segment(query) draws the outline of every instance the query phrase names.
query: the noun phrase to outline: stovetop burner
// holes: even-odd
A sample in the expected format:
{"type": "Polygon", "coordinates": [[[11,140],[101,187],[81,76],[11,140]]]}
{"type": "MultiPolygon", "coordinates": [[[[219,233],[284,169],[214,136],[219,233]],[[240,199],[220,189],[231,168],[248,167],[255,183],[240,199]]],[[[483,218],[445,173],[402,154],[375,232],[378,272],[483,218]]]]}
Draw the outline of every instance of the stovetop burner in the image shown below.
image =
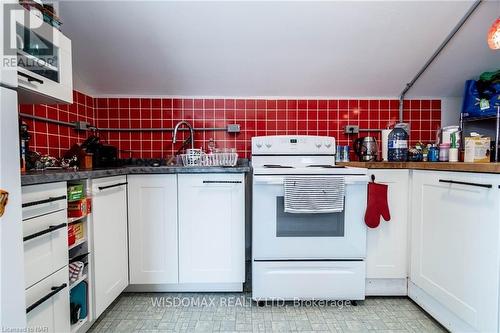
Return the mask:
{"type": "Polygon", "coordinates": [[[309,165],[305,167],[316,168],[345,168],[345,166],[337,165],[309,165]]]}
{"type": "Polygon", "coordinates": [[[265,168],[295,168],[292,166],[276,165],[274,165],[276,164],[267,164],[262,166],[265,168]]]}

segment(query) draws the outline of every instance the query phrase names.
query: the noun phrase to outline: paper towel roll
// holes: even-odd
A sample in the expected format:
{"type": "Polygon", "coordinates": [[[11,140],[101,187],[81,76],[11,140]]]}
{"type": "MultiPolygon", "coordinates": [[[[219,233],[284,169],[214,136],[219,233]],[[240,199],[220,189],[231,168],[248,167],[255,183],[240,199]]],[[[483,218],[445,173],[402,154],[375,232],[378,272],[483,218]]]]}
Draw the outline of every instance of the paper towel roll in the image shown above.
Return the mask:
{"type": "Polygon", "coordinates": [[[389,135],[392,130],[386,129],[387,130],[382,130],[382,138],[381,143],[382,157],[383,161],[388,161],[388,139],[389,135]]]}

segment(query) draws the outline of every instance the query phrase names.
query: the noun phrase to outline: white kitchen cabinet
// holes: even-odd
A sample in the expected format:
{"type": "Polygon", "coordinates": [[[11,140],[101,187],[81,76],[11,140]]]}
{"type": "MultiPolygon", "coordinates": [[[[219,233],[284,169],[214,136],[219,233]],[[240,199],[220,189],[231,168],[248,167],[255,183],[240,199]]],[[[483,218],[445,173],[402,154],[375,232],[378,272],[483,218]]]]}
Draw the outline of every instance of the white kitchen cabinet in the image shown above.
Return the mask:
{"type": "Polygon", "coordinates": [[[36,332],[40,331],[56,333],[61,332],[70,332],[70,309],[69,294],[68,269],[65,267],[40,281],[26,290],[26,299],[27,311],[26,316],[28,332],[36,332]]]}
{"type": "Polygon", "coordinates": [[[245,268],[245,235],[244,231],[245,217],[245,187],[243,174],[178,174],[179,235],[179,283],[234,283],[240,291],[244,282],[245,268]]]}
{"type": "Polygon", "coordinates": [[[169,284],[178,282],[177,202],[177,174],[163,174],[161,175],[132,175],[128,177],[129,187],[129,241],[130,249],[129,253],[130,279],[130,284],[169,284]]]}
{"type": "Polygon", "coordinates": [[[63,33],[32,13],[20,8],[12,13],[15,20],[17,48],[18,96],[21,103],[30,104],[49,103],[73,103],[72,55],[71,42],[63,33]],[[43,49],[42,53],[37,51],[43,49]]]}
{"type": "Polygon", "coordinates": [[[412,186],[411,253],[411,262],[409,292],[410,297],[447,328],[452,331],[498,332],[499,300],[500,216],[500,175],[429,171],[413,171],[412,186]]]}
{"type": "Polygon", "coordinates": [[[96,318],[111,304],[128,285],[128,257],[127,234],[127,181],[126,176],[119,176],[96,179],[92,181],[92,193],[93,245],[95,314],[96,318]]]}
{"type": "Polygon", "coordinates": [[[367,228],[366,287],[366,295],[381,295],[385,296],[394,295],[407,295],[408,259],[408,231],[409,183],[409,170],[405,169],[398,170],[392,169],[379,170],[375,169],[369,171],[369,175],[374,175],[377,183],[388,185],[388,203],[391,216],[390,221],[384,221],[382,217],[380,224],[377,228],[367,228]]]}

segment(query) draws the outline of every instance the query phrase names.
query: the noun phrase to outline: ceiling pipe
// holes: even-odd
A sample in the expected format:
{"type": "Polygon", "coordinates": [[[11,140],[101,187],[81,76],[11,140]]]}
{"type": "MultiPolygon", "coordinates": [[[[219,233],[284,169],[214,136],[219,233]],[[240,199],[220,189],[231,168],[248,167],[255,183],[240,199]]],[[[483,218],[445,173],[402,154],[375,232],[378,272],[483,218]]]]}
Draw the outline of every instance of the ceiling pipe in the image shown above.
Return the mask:
{"type": "Polygon", "coordinates": [[[403,104],[406,93],[410,90],[415,83],[427,69],[456,34],[478,7],[484,0],[476,0],[444,40],[423,66],[417,73],[409,83],[407,83],[405,87],[400,94],[399,99],[399,123],[403,122],[403,104]]]}

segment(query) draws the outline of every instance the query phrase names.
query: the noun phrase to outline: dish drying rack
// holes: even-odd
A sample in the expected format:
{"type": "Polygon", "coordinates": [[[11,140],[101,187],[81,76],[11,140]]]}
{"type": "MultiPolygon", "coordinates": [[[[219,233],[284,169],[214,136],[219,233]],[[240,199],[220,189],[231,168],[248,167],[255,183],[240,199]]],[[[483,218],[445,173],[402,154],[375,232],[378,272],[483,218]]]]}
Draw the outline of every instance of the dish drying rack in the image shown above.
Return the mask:
{"type": "Polygon", "coordinates": [[[218,152],[206,153],[201,150],[203,149],[187,149],[185,154],[180,154],[179,159],[183,166],[188,167],[210,166],[221,167],[231,167],[237,165],[238,155],[236,152],[218,152]]]}

